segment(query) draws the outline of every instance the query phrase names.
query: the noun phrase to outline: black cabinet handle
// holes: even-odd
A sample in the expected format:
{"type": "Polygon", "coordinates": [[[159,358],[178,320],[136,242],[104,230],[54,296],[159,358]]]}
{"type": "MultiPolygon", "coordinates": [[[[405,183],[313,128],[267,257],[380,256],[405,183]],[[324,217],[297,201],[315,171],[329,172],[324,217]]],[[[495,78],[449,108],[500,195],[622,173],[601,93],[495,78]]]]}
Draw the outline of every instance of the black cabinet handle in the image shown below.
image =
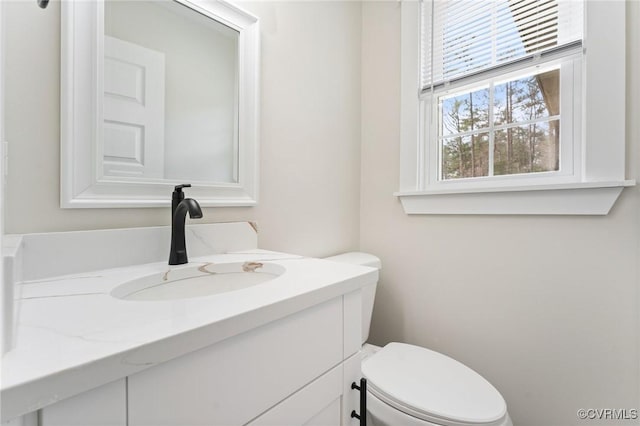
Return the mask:
{"type": "Polygon", "coordinates": [[[365,378],[360,378],[360,387],[354,381],[351,385],[351,389],[359,390],[360,394],[360,405],[359,409],[361,413],[359,415],[354,409],[351,413],[351,418],[355,418],[359,420],[360,426],[366,426],[367,424],[366,418],[367,408],[367,403],[366,399],[367,391],[367,381],[365,378]]]}

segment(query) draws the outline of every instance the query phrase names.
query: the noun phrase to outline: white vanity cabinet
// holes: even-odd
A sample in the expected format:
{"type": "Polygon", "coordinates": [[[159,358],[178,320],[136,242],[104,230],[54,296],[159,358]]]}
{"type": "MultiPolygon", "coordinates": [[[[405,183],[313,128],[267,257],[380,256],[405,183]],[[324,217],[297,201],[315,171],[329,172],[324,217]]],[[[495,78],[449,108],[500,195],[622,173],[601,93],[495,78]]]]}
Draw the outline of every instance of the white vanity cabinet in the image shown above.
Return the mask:
{"type": "Polygon", "coordinates": [[[126,379],[121,379],[44,408],[40,412],[38,426],[127,426],[126,379]]]}
{"type": "Polygon", "coordinates": [[[378,269],[347,263],[258,249],[255,224],[245,222],[188,226],[186,235],[193,264],[167,267],[165,250],[170,241],[170,228],[162,227],[20,235],[14,236],[10,255],[15,291],[12,347],[3,355],[0,388],[0,426],[107,426],[325,424],[356,426],[358,421],[350,417],[352,410],[359,411],[359,391],[350,389],[351,383],[360,379],[358,354],[369,322],[362,315],[362,298],[378,280],[378,269]],[[206,294],[193,295],[189,286],[161,300],[132,300],[121,290],[148,289],[166,281],[180,283],[195,270],[217,278],[208,281],[206,294]],[[255,282],[254,272],[273,275],[270,280],[255,282]]]}
{"type": "Polygon", "coordinates": [[[155,366],[128,377],[42,409],[40,414],[41,426],[107,426],[146,426],[251,425],[256,426],[279,425],[357,425],[358,421],[350,417],[351,410],[358,410],[359,393],[349,387],[360,378],[360,290],[320,303],[199,350],[155,366]]]}
{"type": "Polygon", "coordinates": [[[304,424],[318,416],[326,424],[340,424],[344,376],[345,325],[352,321],[346,321],[344,297],[339,297],[309,308],[258,328],[230,338],[214,345],[128,377],[129,426],[172,425],[238,425],[250,423],[257,425],[304,424]]]}

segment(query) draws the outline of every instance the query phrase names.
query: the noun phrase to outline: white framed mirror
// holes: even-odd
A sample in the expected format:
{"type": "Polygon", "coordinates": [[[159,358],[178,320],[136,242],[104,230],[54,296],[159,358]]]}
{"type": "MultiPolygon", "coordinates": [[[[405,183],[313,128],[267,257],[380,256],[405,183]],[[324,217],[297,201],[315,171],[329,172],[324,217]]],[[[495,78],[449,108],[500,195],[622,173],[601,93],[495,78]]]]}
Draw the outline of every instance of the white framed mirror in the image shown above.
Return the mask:
{"type": "Polygon", "coordinates": [[[171,193],[175,184],[191,183],[189,194],[203,206],[248,206],[257,204],[258,178],[258,124],[259,30],[257,18],[225,1],[207,0],[118,0],[92,1],[71,0],[62,2],[61,69],[61,207],[67,208],[158,207],[170,205],[171,193]]]}

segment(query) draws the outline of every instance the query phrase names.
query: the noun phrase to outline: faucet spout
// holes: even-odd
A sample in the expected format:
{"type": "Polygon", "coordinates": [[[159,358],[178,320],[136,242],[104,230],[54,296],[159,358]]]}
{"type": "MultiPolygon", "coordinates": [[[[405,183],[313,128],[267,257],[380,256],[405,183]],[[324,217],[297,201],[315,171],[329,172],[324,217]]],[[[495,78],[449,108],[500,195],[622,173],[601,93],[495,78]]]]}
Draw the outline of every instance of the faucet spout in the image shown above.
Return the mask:
{"type": "Polygon", "coordinates": [[[196,200],[189,198],[187,198],[180,201],[173,212],[172,219],[171,250],[170,250],[169,265],[176,265],[188,263],[185,239],[185,227],[186,215],[188,211],[190,217],[194,219],[202,218],[202,212],[200,206],[196,200]]]}

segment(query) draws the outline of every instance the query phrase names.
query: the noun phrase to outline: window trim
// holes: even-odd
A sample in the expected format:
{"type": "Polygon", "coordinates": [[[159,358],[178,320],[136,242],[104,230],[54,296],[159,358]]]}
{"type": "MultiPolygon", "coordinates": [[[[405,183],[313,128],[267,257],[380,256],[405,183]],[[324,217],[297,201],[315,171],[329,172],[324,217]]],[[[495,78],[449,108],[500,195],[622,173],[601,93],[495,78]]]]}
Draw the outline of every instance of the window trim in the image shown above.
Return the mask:
{"type": "Polygon", "coordinates": [[[557,176],[546,178],[510,175],[508,179],[492,179],[474,183],[442,181],[437,186],[430,182],[432,150],[438,143],[422,143],[425,126],[422,119],[430,110],[421,99],[420,38],[420,2],[411,0],[403,0],[401,7],[401,118],[400,189],[395,194],[400,200],[407,214],[577,214],[600,215],[608,213],[625,186],[635,186],[635,180],[625,180],[625,2],[585,2],[585,22],[583,67],[574,67],[579,79],[579,88],[574,95],[579,101],[572,115],[580,124],[575,127],[573,141],[573,172],[571,176],[557,176]],[[608,68],[609,63],[621,64],[613,69],[608,68]]]}

